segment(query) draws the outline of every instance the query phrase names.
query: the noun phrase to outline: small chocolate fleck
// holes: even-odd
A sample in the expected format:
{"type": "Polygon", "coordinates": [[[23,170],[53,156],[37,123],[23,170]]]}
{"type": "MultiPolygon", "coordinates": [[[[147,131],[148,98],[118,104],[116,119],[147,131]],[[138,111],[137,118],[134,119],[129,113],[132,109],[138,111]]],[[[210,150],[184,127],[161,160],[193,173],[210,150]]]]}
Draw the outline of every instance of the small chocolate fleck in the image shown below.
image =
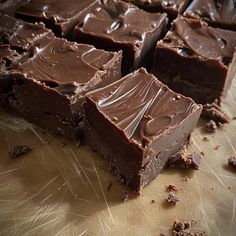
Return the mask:
{"type": "Polygon", "coordinates": [[[202,140],[205,141],[209,141],[209,138],[205,136],[205,138],[204,136],[202,140]]]}
{"type": "Polygon", "coordinates": [[[171,204],[176,205],[179,201],[179,199],[177,195],[172,192],[170,192],[166,197],[166,201],[171,204]]]}
{"type": "Polygon", "coordinates": [[[155,203],[156,202],[153,198],[151,201],[151,203],[155,203]]]}
{"type": "Polygon", "coordinates": [[[178,189],[175,185],[171,185],[171,184],[167,186],[166,189],[168,191],[178,191],[178,189]]]}
{"type": "Polygon", "coordinates": [[[236,120],[236,116],[235,116],[231,119],[236,120]]]}
{"type": "Polygon", "coordinates": [[[215,133],[217,130],[217,126],[215,122],[216,121],[210,120],[211,121],[207,122],[206,127],[206,131],[210,133],[215,133]]]}
{"type": "Polygon", "coordinates": [[[19,146],[15,146],[9,153],[12,159],[13,158],[18,158],[18,157],[28,153],[33,150],[29,147],[25,145],[17,145],[19,146]]]}
{"type": "Polygon", "coordinates": [[[230,156],[228,159],[228,164],[233,167],[236,168],[236,157],[234,156],[230,156]]]}
{"type": "Polygon", "coordinates": [[[221,145],[216,145],[214,148],[214,150],[219,150],[221,147],[221,145]]]}
{"type": "Polygon", "coordinates": [[[121,199],[124,203],[125,202],[128,200],[129,196],[127,192],[124,192],[124,193],[121,199]]]}
{"type": "Polygon", "coordinates": [[[110,181],[108,186],[107,189],[108,193],[111,189],[112,187],[112,181],[110,181]]]}

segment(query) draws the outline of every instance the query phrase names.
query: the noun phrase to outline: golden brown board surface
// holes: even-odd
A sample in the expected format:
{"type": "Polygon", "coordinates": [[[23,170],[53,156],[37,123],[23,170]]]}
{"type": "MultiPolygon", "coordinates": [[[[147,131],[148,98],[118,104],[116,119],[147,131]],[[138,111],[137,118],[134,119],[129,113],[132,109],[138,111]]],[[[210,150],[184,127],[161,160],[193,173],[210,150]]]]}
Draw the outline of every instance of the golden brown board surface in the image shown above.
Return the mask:
{"type": "MultiPolygon", "coordinates": [[[[188,171],[168,169],[143,190],[143,196],[123,202],[121,199],[125,191],[129,192],[129,188],[119,184],[116,178],[109,173],[107,167],[102,158],[87,147],[77,147],[73,144],[66,142],[66,145],[57,137],[44,133],[32,125],[1,111],[0,116],[0,235],[54,235],[127,235],[131,236],[158,235],[162,232],[166,235],[171,235],[171,228],[175,219],[196,220],[197,224],[193,224],[193,229],[205,231],[207,235],[219,235],[232,236],[236,234],[236,172],[227,167],[227,158],[231,155],[236,155],[236,119],[212,136],[203,132],[204,123],[200,121],[192,136],[193,143],[190,148],[190,152],[193,150],[206,153],[199,171],[188,171]],[[175,206],[169,207],[165,204],[166,188],[171,183],[179,188],[178,195],[181,201],[175,206]],[[9,152],[15,145],[27,145],[34,149],[31,153],[16,159],[9,158],[9,152]],[[202,141],[204,135],[208,137],[209,141],[202,141]],[[215,150],[216,145],[220,145],[219,149],[215,150]],[[111,183],[110,191],[106,190],[111,183]],[[184,181],[185,176],[188,180],[184,181]]],[[[235,81],[224,105],[225,110],[232,116],[236,116],[236,83],[235,81]]]]}

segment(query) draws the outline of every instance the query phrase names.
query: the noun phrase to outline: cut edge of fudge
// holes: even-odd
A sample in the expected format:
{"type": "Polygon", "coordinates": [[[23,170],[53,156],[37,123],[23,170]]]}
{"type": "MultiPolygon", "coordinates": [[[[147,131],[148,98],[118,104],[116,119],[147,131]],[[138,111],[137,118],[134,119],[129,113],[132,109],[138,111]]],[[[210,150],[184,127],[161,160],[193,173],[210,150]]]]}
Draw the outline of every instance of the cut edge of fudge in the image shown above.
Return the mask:
{"type": "Polygon", "coordinates": [[[143,187],[152,181],[163,170],[172,154],[176,153],[187,143],[191,133],[197,122],[203,106],[197,104],[191,99],[175,93],[159,81],[152,75],[148,74],[145,69],[142,68],[124,77],[120,80],[103,88],[95,90],[86,94],[85,113],[84,127],[85,142],[95,150],[102,154],[112,168],[114,174],[120,177],[127,185],[131,185],[135,191],[141,191],[143,187]],[[177,122],[169,127],[168,118],[160,115],[158,121],[149,114],[159,109],[155,108],[155,102],[158,97],[158,91],[155,92],[153,86],[159,87],[159,89],[171,94],[171,98],[164,95],[161,97],[159,102],[164,102],[163,106],[158,103],[162,110],[168,109],[167,99],[176,99],[182,102],[183,109],[179,104],[180,113],[184,111],[187,115],[182,118],[176,116],[177,122]],[[148,85],[144,85],[141,80],[138,80],[138,84],[128,93],[136,96],[145,94],[152,102],[149,100],[140,104],[134,104],[127,106],[125,102],[136,100],[129,97],[127,100],[122,101],[128,94],[125,89],[126,81],[133,77],[137,80],[135,77],[139,72],[144,78],[144,84],[146,75],[146,80],[150,80],[148,85]],[[151,122],[156,122],[155,126],[151,126],[151,134],[149,138],[146,133],[147,128],[142,128],[151,122]],[[124,110],[124,119],[119,121],[122,114],[122,105],[124,110]],[[150,91],[156,95],[150,95],[145,89],[150,91]],[[140,93],[134,91],[137,89],[141,89],[140,93]],[[109,110],[111,106],[114,106],[113,110],[109,110]],[[185,103],[189,104],[187,109],[185,103]],[[157,130],[163,128],[162,132],[157,130]],[[103,104],[107,103],[107,107],[103,104]],[[136,139],[141,134],[140,138],[136,139]]]}

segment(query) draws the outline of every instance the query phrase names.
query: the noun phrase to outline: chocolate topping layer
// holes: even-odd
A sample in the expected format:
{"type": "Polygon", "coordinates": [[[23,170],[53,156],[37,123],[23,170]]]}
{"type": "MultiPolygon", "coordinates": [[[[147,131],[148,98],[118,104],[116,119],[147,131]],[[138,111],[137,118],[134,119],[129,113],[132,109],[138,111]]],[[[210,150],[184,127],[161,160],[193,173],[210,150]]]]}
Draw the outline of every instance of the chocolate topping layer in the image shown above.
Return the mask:
{"type": "Polygon", "coordinates": [[[45,28],[44,24],[43,23],[37,24],[32,24],[21,21],[7,15],[0,14],[0,43],[7,44],[9,44],[12,48],[19,49],[27,49],[34,44],[35,41],[47,35],[53,37],[53,35],[51,31],[45,28]]]}
{"type": "Polygon", "coordinates": [[[102,114],[114,124],[118,127],[120,132],[124,134],[127,139],[141,146],[148,144],[157,136],[162,134],[163,132],[168,133],[170,127],[177,126],[181,121],[195,110],[199,109],[199,106],[191,100],[176,94],[161,83],[153,76],[146,73],[145,69],[141,69],[127,76],[113,84],[93,93],[88,94],[89,99],[93,100],[102,114]]]}
{"type": "Polygon", "coordinates": [[[224,28],[236,30],[236,1],[234,0],[194,0],[187,9],[184,15],[188,17],[191,17],[201,19],[215,26],[223,27],[224,28]]]}
{"type": "Polygon", "coordinates": [[[179,18],[173,22],[174,31],[168,33],[162,43],[172,45],[177,49],[179,53],[187,53],[188,56],[194,56],[194,54],[205,58],[212,58],[222,60],[226,65],[232,58],[235,50],[236,44],[236,33],[216,28],[209,27],[202,22],[197,20],[193,20],[184,18],[179,18]],[[180,51],[182,47],[182,52],[180,51]]]}
{"type": "Polygon", "coordinates": [[[94,0],[65,0],[67,1],[59,0],[61,1],[55,0],[35,0],[31,1],[17,9],[16,15],[18,16],[31,21],[42,21],[57,34],[61,34],[64,36],[70,31],[79,20],[82,15],[86,13],[86,11],[98,1],[94,0]]]}

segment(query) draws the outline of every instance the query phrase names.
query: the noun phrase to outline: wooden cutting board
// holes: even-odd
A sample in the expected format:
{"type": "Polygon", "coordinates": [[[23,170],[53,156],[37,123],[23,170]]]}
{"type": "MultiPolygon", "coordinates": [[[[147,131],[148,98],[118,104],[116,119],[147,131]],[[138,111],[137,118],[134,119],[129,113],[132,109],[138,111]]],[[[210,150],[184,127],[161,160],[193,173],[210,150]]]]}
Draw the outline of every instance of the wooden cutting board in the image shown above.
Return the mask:
{"type": "MultiPolygon", "coordinates": [[[[204,122],[200,121],[192,136],[193,143],[189,150],[206,153],[199,171],[168,169],[144,189],[143,195],[135,199],[128,188],[119,184],[116,178],[109,173],[107,167],[102,158],[87,147],[80,147],[54,136],[44,133],[32,125],[20,119],[1,112],[0,117],[0,235],[41,235],[45,236],[56,235],[141,235],[171,235],[171,228],[175,219],[190,220],[194,219],[198,222],[192,226],[193,229],[205,231],[207,235],[219,235],[230,236],[236,235],[236,172],[228,167],[227,158],[231,155],[236,155],[236,119],[212,136],[204,132],[204,122]],[[170,184],[176,185],[179,189],[178,194],[180,201],[176,206],[167,206],[165,202],[166,188],[170,184]],[[16,145],[28,145],[34,150],[30,153],[17,159],[11,159],[8,152],[16,145]],[[129,200],[125,202],[121,201],[123,194],[127,191],[129,195],[129,200]],[[209,141],[202,141],[204,136],[209,137],[209,141]],[[220,145],[219,149],[215,150],[216,145],[220,145]],[[108,185],[112,185],[109,192],[108,185]]],[[[236,80],[224,105],[225,110],[232,116],[236,116],[236,80]]]]}

